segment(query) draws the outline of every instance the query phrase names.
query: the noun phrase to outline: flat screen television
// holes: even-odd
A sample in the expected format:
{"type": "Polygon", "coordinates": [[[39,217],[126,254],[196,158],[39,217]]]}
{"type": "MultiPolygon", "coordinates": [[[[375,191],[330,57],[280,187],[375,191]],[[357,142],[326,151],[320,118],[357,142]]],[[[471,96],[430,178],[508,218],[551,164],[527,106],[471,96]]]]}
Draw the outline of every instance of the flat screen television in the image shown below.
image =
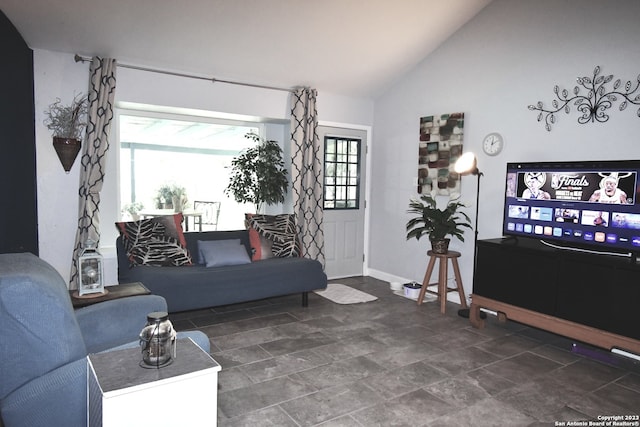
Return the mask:
{"type": "Polygon", "coordinates": [[[503,235],[536,239],[553,246],[570,249],[585,250],[638,257],[640,248],[640,160],[609,161],[508,163],[506,169],[506,184],[503,223],[503,235]]]}

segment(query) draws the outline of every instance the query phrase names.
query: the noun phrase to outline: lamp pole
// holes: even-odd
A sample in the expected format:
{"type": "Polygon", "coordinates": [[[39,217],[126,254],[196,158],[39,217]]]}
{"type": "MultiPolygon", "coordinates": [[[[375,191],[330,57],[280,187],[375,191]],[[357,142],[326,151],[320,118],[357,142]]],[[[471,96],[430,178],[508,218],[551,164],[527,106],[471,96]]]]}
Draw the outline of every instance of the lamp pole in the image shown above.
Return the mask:
{"type": "MultiPolygon", "coordinates": [[[[455,165],[455,170],[463,176],[471,174],[477,176],[476,201],[474,237],[473,256],[472,279],[472,290],[475,286],[475,281],[477,258],[478,223],[479,209],[480,178],[484,174],[477,168],[477,160],[473,154],[472,152],[462,156],[455,165]],[[468,159],[472,157],[469,161],[468,159]]],[[[471,309],[467,308],[458,310],[458,315],[462,317],[469,318],[471,309]]]]}

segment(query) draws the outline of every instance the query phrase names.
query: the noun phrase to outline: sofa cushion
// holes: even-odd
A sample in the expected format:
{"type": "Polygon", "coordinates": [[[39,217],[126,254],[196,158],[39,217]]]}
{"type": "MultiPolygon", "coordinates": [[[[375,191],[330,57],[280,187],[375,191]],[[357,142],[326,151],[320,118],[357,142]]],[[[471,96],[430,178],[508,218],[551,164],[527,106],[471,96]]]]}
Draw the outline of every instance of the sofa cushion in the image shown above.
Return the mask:
{"type": "Polygon", "coordinates": [[[295,222],[295,215],[291,214],[271,215],[265,215],[245,214],[245,222],[250,233],[250,238],[257,233],[260,237],[260,244],[257,243],[255,236],[252,240],[252,248],[254,252],[253,260],[266,259],[270,257],[268,253],[266,255],[264,248],[269,246],[262,241],[266,239],[271,242],[271,255],[277,257],[296,257],[301,255],[301,251],[297,235],[297,230],[295,222]]]}
{"type": "Polygon", "coordinates": [[[135,244],[128,253],[130,259],[134,265],[163,266],[185,266],[192,265],[192,260],[187,250],[180,245],[176,240],[170,237],[159,235],[151,238],[145,241],[141,241],[135,244]]]}
{"type": "Polygon", "coordinates": [[[141,220],[128,222],[116,222],[116,226],[121,233],[130,233],[131,227],[139,223],[142,224],[161,224],[164,226],[164,230],[163,234],[167,236],[175,239],[179,242],[181,246],[186,247],[186,242],[182,228],[183,217],[182,213],[175,213],[177,214],[170,215],[158,216],[141,220]]]}
{"type": "MultiPolygon", "coordinates": [[[[245,264],[208,268],[204,265],[196,265],[189,267],[162,268],[143,266],[119,269],[119,279],[121,283],[140,281],[155,295],[161,295],[166,299],[169,313],[189,310],[193,310],[257,300],[325,288],[327,280],[321,264],[317,261],[301,257],[275,258],[245,264]]],[[[184,233],[186,235],[199,233],[184,233]]]]}
{"type": "Polygon", "coordinates": [[[203,242],[201,254],[202,254],[206,267],[217,267],[235,265],[239,265],[251,263],[251,260],[248,255],[244,246],[242,245],[239,242],[234,245],[206,245],[207,242],[203,242]]]}
{"type": "Polygon", "coordinates": [[[116,226],[122,237],[127,256],[131,265],[175,266],[192,265],[192,259],[186,248],[186,241],[181,227],[182,219],[182,214],[178,213],[174,215],[163,216],[129,222],[117,222],[116,226]]]}
{"type": "Polygon", "coordinates": [[[206,264],[206,262],[203,254],[203,250],[226,247],[227,246],[236,246],[242,244],[239,238],[237,239],[209,240],[197,240],[198,256],[197,264],[206,264]]]}
{"type": "Polygon", "coordinates": [[[274,255],[272,250],[273,242],[269,239],[261,235],[257,230],[253,228],[249,228],[248,230],[252,251],[252,261],[263,260],[273,258],[274,255]]]}

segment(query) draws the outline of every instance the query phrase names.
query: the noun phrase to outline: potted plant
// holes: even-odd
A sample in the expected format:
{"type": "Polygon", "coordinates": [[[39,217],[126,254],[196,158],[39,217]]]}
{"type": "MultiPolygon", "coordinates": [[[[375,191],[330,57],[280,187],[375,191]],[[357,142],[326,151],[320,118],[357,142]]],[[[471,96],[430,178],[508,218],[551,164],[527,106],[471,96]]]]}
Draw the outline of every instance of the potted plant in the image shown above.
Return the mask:
{"type": "Polygon", "coordinates": [[[175,212],[182,212],[186,207],[188,200],[185,187],[173,184],[163,184],[157,191],[155,199],[157,209],[174,209],[175,212]]]}
{"type": "Polygon", "coordinates": [[[256,212],[260,212],[261,207],[265,203],[269,205],[283,202],[288,186],[287,171],[284,166],[284,162],[282,158],[282,151],[276,141],[262,139],[256,133],[249,133],[244,136],[255,141],[257,145],[244,151],[232,160],[229,185],[224,190],[225,194],[232,195],[237,203],[253,203],[256,207],[256,212]]]}
{"type": "Polygon", "coordinates": [[[64,105],[59,98],[44,111],[45,117],[44,123],[53,135],[53,145],[65,171],[69,172],[81,148],[81,141],[82,135],[86,127],[86,119],[88,108],[88,100],[85,94],[77,94],[69,105],[64,105]]]}
{"type": "Polygon", "coordinates": [[[157,190],[157,194],[155,198],[156,204],[157,209],[173,209],[173,193],[172,188],[169,184],[164,184],[157,190]]]}
{"type": "Polygon", "coordinates": [[[459,210],[467,206],[456,200],[450,200],[444,209],[439,209],[435,199],[430,195],[423,195],[420,200],[412,199],[409,204],[409,213],[418,215],[410,219],[406,224],[407,240],[415,237],[418,241],[422,235],[427,234],[432,245],[433,252],[442,254],[448,252],[448,247],[450,240],[447,236],[453,236],[464,242],[464,228],[472,228],[470,222],[468,215],[459,210]]]}
{"type": "Polygon", "coordinates": [[[175,212],[182,212],[186,207],[188,200],[186,193],[186,188],[176,185],[170,186],[171,199],[173,206],[175,212]]]}
{"type": "Polygon", "coordinates": [[[122,212],[125,212],[129,214],[134,221],[139,220],[139,216],[138,212],[144,208],[143,204],[139,202],[132,202],[134,203],[127,204],[122,208],[122,212]]]}

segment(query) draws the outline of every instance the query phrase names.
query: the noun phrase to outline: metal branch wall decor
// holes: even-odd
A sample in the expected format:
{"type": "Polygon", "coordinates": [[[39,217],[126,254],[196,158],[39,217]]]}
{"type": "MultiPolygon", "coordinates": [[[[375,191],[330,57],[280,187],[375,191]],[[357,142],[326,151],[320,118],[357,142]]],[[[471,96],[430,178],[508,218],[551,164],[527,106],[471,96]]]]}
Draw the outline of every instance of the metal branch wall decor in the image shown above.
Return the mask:
{"type": "MultiPolygon", "coordinates": [[[[613,80],[613,75],[600,75],[600,67],[596,66],[591,77],[578,77],[576,85],[571,96],[566,89],[561,90],[557,84],[553,89],[557,99],[552,100],[552,109],[544,108],[542,101],[538,101],[536,105],[528,105],[529,110],[539,111],[537,119],[539,123],[544,119],[546,131],[550,131],[556,120],[555,114],[563,110],[568,115],[571,110],[570,104],[576,106],[577,111],[582,114],[577,120],[581,125],[591,122],[606,122],[609,118],[607,111],[612,107],[614,102],[621,101],[618,107],[621,112],[631,104],[640,106],[640,93],[636,94],[640,87],[640,74],[635,82],[627,81],[622,90],[622,79],[615,80],[611,91],[605,86],[613,80]],[[584,87],[586,94],[580,93],[584,87]]],[[[640,107],[636,113],[640,118],[640,107]]]]}

